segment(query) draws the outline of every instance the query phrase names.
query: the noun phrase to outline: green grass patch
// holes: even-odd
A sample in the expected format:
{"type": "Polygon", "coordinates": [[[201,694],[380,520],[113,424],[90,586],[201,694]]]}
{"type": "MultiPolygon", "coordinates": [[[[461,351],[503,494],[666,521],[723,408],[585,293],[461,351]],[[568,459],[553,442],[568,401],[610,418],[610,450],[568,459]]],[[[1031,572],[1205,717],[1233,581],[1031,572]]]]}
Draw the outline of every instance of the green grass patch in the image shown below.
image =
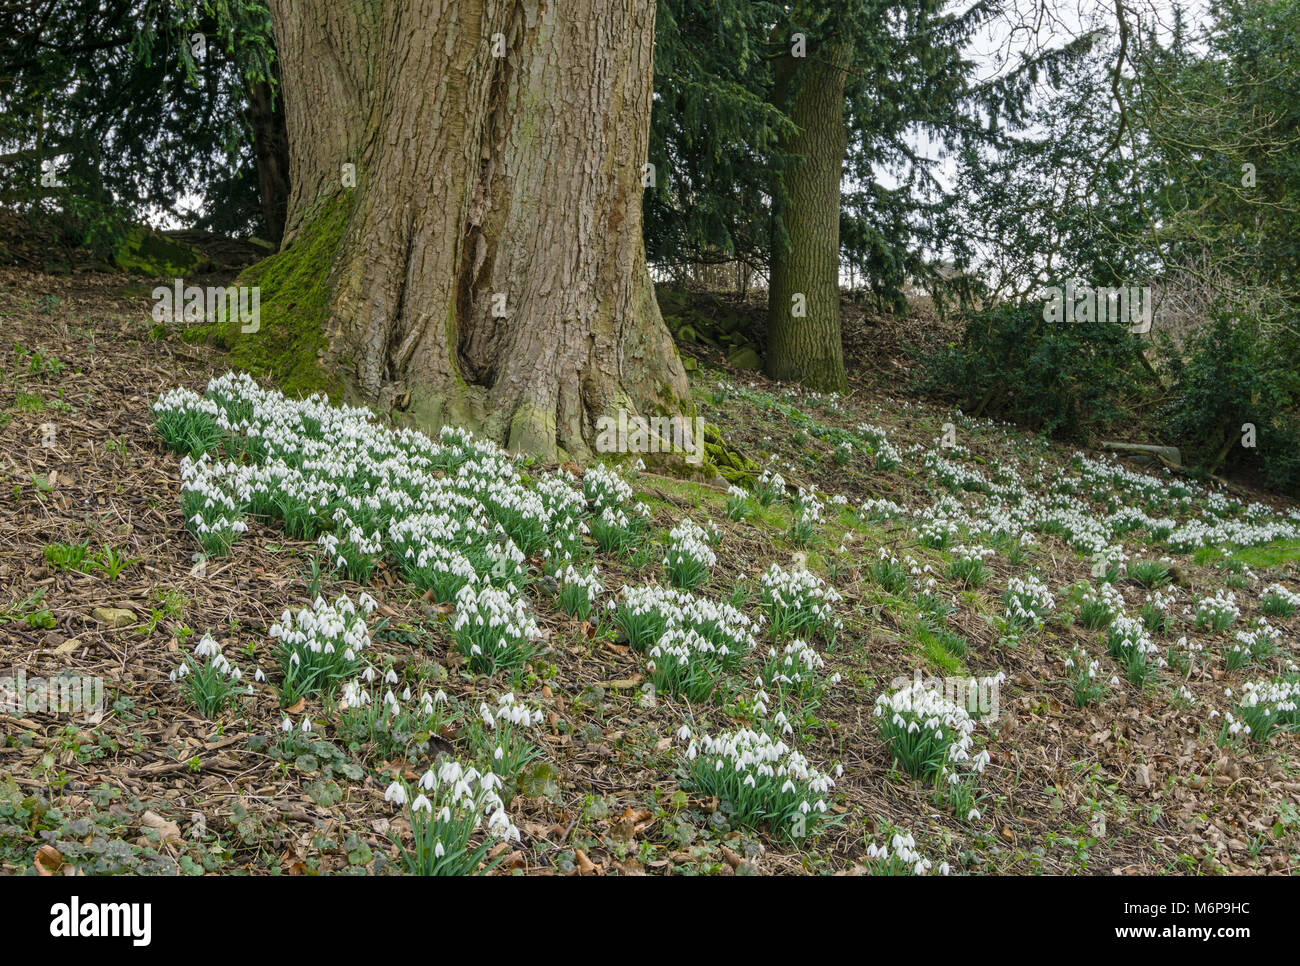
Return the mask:
{"type": "Polygon", "coordinates": [[[1289,564],[1300,564],[1300,540],[1282,540],[1253,547],[1241,548],[1233,552],[1233,558],[1254,569],[1262,569],[1281,568],[1289,564]]]}

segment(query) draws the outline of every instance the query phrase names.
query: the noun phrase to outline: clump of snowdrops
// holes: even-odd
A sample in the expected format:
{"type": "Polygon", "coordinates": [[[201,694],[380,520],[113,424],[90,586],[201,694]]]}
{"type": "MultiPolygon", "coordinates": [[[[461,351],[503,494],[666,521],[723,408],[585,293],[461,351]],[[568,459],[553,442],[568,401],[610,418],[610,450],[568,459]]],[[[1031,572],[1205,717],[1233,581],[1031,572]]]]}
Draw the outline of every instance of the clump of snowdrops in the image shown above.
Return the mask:
{"type": "Polygon", "coordinates": [[[243,683],[241,670],[225,658],[219,644],[206,632],[190,654],[186,655],[182,663],[169,674],[169,679],[175,683],[205,718],[213,719],[219,716],[227,707],[253,691],[252,687],[243,683]]]}
{"type": "Polygon", "coordinates": [[[773,640],[779,642],[793,635],[805,636],[820,631],[824,633],[835,630],[837,623],[833,606],[843,598],[815,574],[805,569],[784,570],[774,563],[760,577],[761,594],[773,640]]]}
{"type": "Polygon", "coordinates": [[[891,836],[888,846],[880,846],[873,843],[868,845],[863,863],[871,875],[890,876],[925,875],[933,873],[946,876],[951,872],[947,862],[941,862],[937,867],[920,853],[914,838],[910,833],[898,831],[891,836]]]}
{"type": "Polygon", "coordinates": [[[330,604],[318,596],[310,608],[301,608],[295,616],[286,608],[278,622],[269,629],[270,636],[280,641],[275,652],[283,674],[279,692],[282,706],[292,705],[300,698],[319,693],[331,696],[343,682],[358,675],[371,642],[366,617],[378,606],[371,596],[363,591],[355,605],[348,596],[340,596],[330,604]]]}
{"type": "Polygon", "coordinates": [[[874,711],[879,731],[892,757],[916,778],[930,782],[962,780],[956,768],[963,766],[976,773],[982,772],[989,759],[987,750],[972,755],[974,722],[968,711],[922,680],[917,680],[893,692],[881,694],[876,700],[874,711]]]}
{"type": "Polygon", "coordinates": [[[683,590],[693,590],[708,580],[711,569],[716,564],[717,558],[710,546],[710,535],[687,517],[670,531],[668,548],[663,561],[670,584],[683,590]]]}
{"type": "Polygon", "coordinates": [[[458,592],[455,602],[456,609],[452,629],[457,648],[468,661],[470,668],[477,673],[491,674],[500,668],[514,668],[523,664],[532,653],[534,641],[541,636],[541,632],[525,601],[508,590],[487,585],[478,587],[467,585],[458,592]]]}
{"type": "Polygon", "coordinates": [[[1300,680],[1288,680],[1247,682],[1232,709],[1224,714],[1219,739],[1221,746],[1249,738],[1261,744],[1268,742],[1273,735],[1283,730],[1293,730],[1300,727],[1300,680]]]}
{"type": "Polygon", "coordinates": [[[717,797],[729,821],[736,825],[752,827],[765,822],[774,833],[782,833],[797,839],[814,834],[831,820],[827,798],[835,784],[834,779],[811,765],[801,753],[765,732],[744,729],[692,738],[684,725],[678,736],[688,741],[685,786],[698,793],[717,797]]]}
{"type": "Polygon", "coordinates": [[[394,837],[402,861],[409,874],[427,876],[459,876],[483,874],[494,865],[486,858],[496,841],[519,841],[519,831],[510,820],[498,791],[502,783],[501,778],[491,771],[483,772],[449,758],[424,773],[413,790],[402,782],[393,782],[386,790],[385,799],[403,811],[412,829],[411,847],[394,837]],[[477,846],[473,842],[474,836],[481,831],[482,837],[477,846]]]}

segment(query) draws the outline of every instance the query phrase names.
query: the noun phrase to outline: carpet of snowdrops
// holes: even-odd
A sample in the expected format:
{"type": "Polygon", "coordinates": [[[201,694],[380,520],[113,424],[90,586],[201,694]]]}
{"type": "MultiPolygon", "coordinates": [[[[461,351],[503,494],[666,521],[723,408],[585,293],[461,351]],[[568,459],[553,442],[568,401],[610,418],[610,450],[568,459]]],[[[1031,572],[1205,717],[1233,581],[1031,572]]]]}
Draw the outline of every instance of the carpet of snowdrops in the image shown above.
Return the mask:
{"type": "MultiPolygon", "coordinates": [[[[254,518],[280,523],[291,536],[316,540],[325,566],[364,586],[383,560],[431,602],[449,608],[444,630],[471,672],[505,680],[533,659],[541,633],[530,602],[529,586],[547,576],[559,607],[585,621],[618,628],[630,647],[643,654],[651,690],[697,705],[732,704],[739,727],[710,727],[707,714],[693,713],[677,729],[689,788],[726,802],[733,821],[803,838],[828,821],[838,764],[813,765],[791,719],[836,680],[806,637],[834,635],[838,594],[813,572],[772,565],[759,576],[761,602],[754,615],[692,592],[710,577],[720,531],[684,518],[667,534],[662,583],[606,589],[584,541],[613,554],[645,542],[650,508],[634,499],[632,484],[616,471],[597,464],[578,477],[566,469],[529,473],[500,448],[448,427],[434,440],[419,433],[384,429],[363,409],[331,406],[318,396],[295,402],[244,375],[231,373],[211,381],[202,395],[180,388],[164,394],[153,404],[159,435],[180,455],[181,498],[188,526],[208,557],[226,556],[254,518]]],[[[343,733],[355,731],[404,751],[403,738],[441,739],[455,719],[466,737],[429,765],[413,787],[398,777],[384,793],[413,826],[412,842],[399,845],[409,872],[462,874],[480,868],[493,839],[521,841],[499,791],[539,755],[528,734],[543,718],[507,690],[494,706],[450,710],[446,693],[415,692],[374,664],[367,621],[377,602],[364,591],[285,612],[268,633],[278,641],[276,669],[254,675],[277,689],[284,707],[320,698],[343,733]]],[[[209,718],[240,702],[246,675],[207,634],[170,676],[209,718]]],[[[299,725],[284,717],[281,742],[313,730],[309,716],[299,725]]],[[[966,742],[951,747],[952,762],[968,758],[966,742]]],[[[922,719],[920,709],[893,712],[922,719]]]]}
{"type": "MultiPolygon", "coordinates": [[[[598,558],[648,546],[651,510],[635,496],[641,463],[535,470],[466,431],[447,428],[436,438],[382,427],[367,410],[331,406],[321,398],[291,401],[242,374],[212,379],[203,395],[177,388],[154,403],[159,434],[180,457],[181,498],[188,526],[209,557],[226,555],[253,518],[282,525],[290,536],[316,541],[323,564],[364,587],[384,562],[433,604],[447,608],[444,631],[469,671],[517,688],[541,638],[532,599],[546,592],[563,611],[642,654],[647,701],[663,694],[684,706],[676,737],[680,787],[714,799],[726,823],[807,846],[847,817],[834,803],[844,763],[819,757],[805,732],[828,690],[844,685],[822,656],[843,631],[842,594],[807,565],[807,550],[757,572],[749,608],[703,595],[725,538],[713,519],[680,518],[662,541],[662,574],[655,582],[605,587],[598,558]]],[[[880,587],[915,601],[918,631],[956,659],[970,646],[951,630],[952,587],[983,588],[989,557],[1023,560],[1043,534],[1058,538],[1089,563],[1091,579],[1058,587],[1030,569],[1008,578],[990,622],[1000,650],[1026,646],[1048,623],[1074,617],[1099,638],[1072,651],[1061,664],[1076,708],[1104,703],[1108,691],[1191,675],[1206,659],[1205,644],[1176,629],[1221,634],[1225,668],[1255,671],[1205,714],[1220,747],[1259,744],[1300,725],[1300,677],[1273,619],[1293,616],[1300,598],[1281,583],[1262,588],[1248,622],[1241,619],[1248,594],[1221,589],[1179,605],[1173,556],[1205,548],[1258,545],[1300,536],[1300,512],[1285,513],[1078,454],[1067,470],[999,464],[986,474],[949,425],[938,447],[899,450],[877,426],[859,426],[857,445],[893,466],[915,463],[941,493],[931,505],[910,510],[882,496],[850,508],[868,523],[892,525],[918,548],[949,552],[946,571],[907,552],[843,536],[835,557],[861,556],[880,587]],[[1144,594],[1134,614],[1121,588],[1131,569],[1144,594]],[[1137,534],[1162,544],[1163,554],[1138,560],[1137,534]],[[1261,676],[1281,656],[1280,674],[1261,676]]],[[[318,699],[336,728],[409,752],[411,736],[430,736],[428,765],[414,784],[395,778],[384,793],[413,829],[397,846],[408,872],[461,873],[492,867],[493,841],[522,841],[500,791],[514,791],[541,754],[530,735],[544,716],[507,689],[494,705],[453,709],[445,692],[415,691],[372,660],[367,620],[376,601],[365,592],[285,612],[268,633],[281,643],[269,680],[285,706],[318,699]]],[[[874,730],[900,776],[934,787],[934,805],[978,828],[987,794],[980,782],[991,756],[980,740],[980,716],[1000,711],[975,696],[1000,694],[1006,671],[978,677],[961,670],[961,691],[929,674],[878,694],[871,705],[874,730]]],[[[728,486],[726,517],[743,523],[751,509],[789,503],[791,544],[811,549],[829,510],[849,507],[845,496],[787,482],[774,456],[748,487],[728,486]]],[[[218,711],[238,701],[242,672],[206,637],[177,670],[179,683],[218,711]]],[[[953,864],[927,858],[908,829],[895,828],[878,842],[867,840],[857,866],[872,872],[950,873],[953,864]]],[[[855,439],[836,436],[837,459],[848,462],[855,439]]],[[[313,726],[284,718],[284,735],[313,726]]],[[[1170,700],[1196,702],[1184,683],[1170,700]]]]}
{"type": "MultiPolygon", "coordinates": [[[[57,637],[104,652],[110,703],[104,715],[75,725],[7,716],[4,756],[17,783],[0,798],[0,858],[7,867],[49,867],[48,847],[65,870],[462,874],[488,872],[977,874],[983,872],[1294,872],[1300,865],[1300,679],[1294,654],[1300,620],[1300,510],[1280,501],[1051,445],[1008,428],[904,399],[843,399],[703,376],[694,389],[700,412],[757,465],[710,485],[652,475],[631,454],[610,465],[538,465],[456,428],[431,437],[318,398],[292,400],[242,374],[226,373],[196,391],[172,385],[131,403],[138,484],[160,526],[153,557],[129,562],[124,576],[153,589],[139,621],[118,630],[84,614],[115,587],[105,576],[51,564],[43,585],[57,637]],[[168,603],[184,586],[189,606],[168,603]]],[[[0,622],[8,665],[23,651],[48,661],[95,660],[65,643],[39,650],[40,628],[0,622]]],[[[52,519],[75,519],[76,505],[63,500],[52,519]]],[[[66,539],[43,522],[39,542],[66,539]]]]}

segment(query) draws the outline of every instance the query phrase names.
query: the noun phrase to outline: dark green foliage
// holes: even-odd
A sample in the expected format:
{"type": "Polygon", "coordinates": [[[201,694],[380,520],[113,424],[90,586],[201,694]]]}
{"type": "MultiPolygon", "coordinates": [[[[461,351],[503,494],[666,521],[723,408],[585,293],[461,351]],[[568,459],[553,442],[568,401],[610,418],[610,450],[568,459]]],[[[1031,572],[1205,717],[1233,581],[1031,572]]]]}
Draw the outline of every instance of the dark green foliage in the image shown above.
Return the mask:
{"type": "Polygon", "coordinates": [[[1300,157],[1296,142],[1300,126],[1300,3],[1295,0],[1215,0],[1203,38],[1182,27],[1168,45],[1151,47],[1134,90],[1134,111],[1149,136],[1153,177],[1149,195],[1171,261],[1182,262],[1209,252],[1217,275],[1273,286],[1294,312],[1300,297],[1300,157]]]}
{"type": "Polygon", "coordinates": [[[239,234],[264,228],[253,156],[248,93],[255,85],[273,85],[271,24],[265,0],[129,0],[105,4],[97,0],[42,0],[6,7],[5,32],[0,43],[0,200],[37,220],[55,220],[69,243],[112,254],[129,224],[161,210],[181,215],[180,200],[192,194],[204,198],[203,211],[191,212],[199,226],[239,234]]]}
{"type": "Polygon", "coordinates": [[[766,269],[784,229],[772,210],[772,196],[799,161],[780,148],[793,130],[787,111],[804,75],[833,45],[848,44],[853,53],[846,79],[843,122],[848,148],[844,167],[854,186],[841,199],[841,248],[843,259],[885,307],[903,308],[902,288],[909,277],[931,275],[928,255],[951,230],[942,217],[947,204],[931,172],[934,163],[915,154],[912,138],[920,128],[944,136],[958,129],[981,137],[973,111],[996,100],[999,114],[1017,111],[1010,80],[976,90],[971,82],[974,65],[961,55],[965,44],[997,5],[981,0],[954,14],[935,0],[857,0],[839,5],[728,0],[703,5],[694,0],[662,0],[657,4],[656,97],[652,120],[650,159],[656,166],[656,183],[645,195],[645,233],[649,261],[664,266],[737,260],[766,269]],[[806,57],[794,61],[787,57],[796,33],[805,37],[806,57]],[[782,83],[775,66],[784,58],[796,68],[782,83]],[[881,167],[895,173],[898,184],[888,188],[880,180],[881,167]]]}
{"type": "Polygon", "coordinates": [[[739,0],[705,5],[692,0],[660,0],[656,15],[655,89],[649,161],[657,168],[653,185],[647,187],[644,198],[644,223],[648,260],[665,265],[738,259],[765,264],[769,229],[766,195],[780,135],[791,127],[789,120],[766,100],[772,72],[766,50],[768,4],[739,0]]]}
{"type": "Polygon", "coordinates": [[[1171,353],[1172,401],[1166,412],[1170,432],[1193,463],[1213,472],[1223,465],[1252,468],[1262,474],[1269,486],[1300,492],[1300,425],[1294,412],[1300,393],[1300,373],[1254,319],[1234,319],[1220,314],[1198,331],[1185,360],[1180,353],[1171,353]],[[1254,426],[1254,447],[1248,446],[1247,426],[1254,426]]]}
{"type": "Polygon", "coordinates": [[[952,394],[966,412],[1019,422],[1048,433],[1078,434],[1096,426],[1115,422],[1124,417],[1124,403],[1143,392],[1133,338],[1124,328],[1109,322],[1074,322],[1054,324],[1044,321],[1042,302],[1028,301],[975,312],[968,317],[963,342],[943,348],[929,359],[924,385],[932,391],[952,394]]]}
{"type": "Polygon", "coordinates": [[[1245,470],[1272,486],[1294,490],[1300,482],[1300,265],[1300,155],[1295,149],[1300,122],[1300,64],[1293,41],[1300,30],[1300,1],[1213,2],[1202,24],[1192,25],[1176,10],[1166,30],[1151,34],[1131,12],[1122,55],[1117,33],[1090,38],[1071,71],[1049,75],[1050,89],[1033,93],[1023,114],[1030,124],[1003,124],[999,138],[963,144],[956,211],[949,242],[957,269],[979,265],[985,309],[967,309],[965,336],[930,359],[923,382],[977,414],[1000,416],[1056,433],[1112,432],[1180,445],[1186,463],[1204,471],[1245,470]],[[1151,285],[1156,298],[1155,341],[1135,339],[1119,325],[1048,327],[1040,321],[1042,287],[1062,277],[1077,277],[1092,286],[1151,285]],[[1181,310],[1181,322],[1164,323],[1160,303],[1181,310]],[[1255,446],[1242,445],[1248,423],[1255,427],[1255,446]]]}

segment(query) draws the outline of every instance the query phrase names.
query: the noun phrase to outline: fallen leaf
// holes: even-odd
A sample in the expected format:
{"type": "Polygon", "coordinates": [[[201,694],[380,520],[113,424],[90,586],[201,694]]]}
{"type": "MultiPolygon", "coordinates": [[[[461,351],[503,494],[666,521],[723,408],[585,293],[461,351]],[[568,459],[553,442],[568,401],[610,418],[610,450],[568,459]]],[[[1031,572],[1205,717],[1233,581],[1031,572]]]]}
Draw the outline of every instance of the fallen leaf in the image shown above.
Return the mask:
{"type": "Polygon", "coordinates": [[[34,858],[34,863],[38,876],[50,876],[56,874],[64,863],[61,855],[52,845],[44,844],[38,849],[34,858]]]}
{"type": "Polygon", "coordinates": [[[290,876],[298,876],[306,874],[307,868],[301,856],[291,849],[285,851],[280,858],[281,864],[290,876]]]}
{"type": "Polygon", "coordinates": [[[80,639],[75,637],[67,640],[60,644],[55,648],[53,653],[61,655],[68,654],[74,651],[80,643],[80,639]]]}
{"type": "Polygon", "coordinates": [[[627,678],[606,682],[601,686],[612,689],[629,689],[634,687],[640,683],[643,678],[641,674],[637,673],[627,678]]]}
{"type": "Polygon", "coordinates": [[[157,831],[160,839],[164,842],[181,840],[181,830],[177,824],[168,820],[152,811],[146,811],[141,817],[141,824],[143,828],[147,828],[157,831]]]}
{"type": "Polygon", "coordinates": [[[113,628],[128,626],[136,623],[136,616],[133,611],[125,609],[99,606],[92,609],[91,614],[92,618],[113,628]]]}
{"type": "Polygon", "coordinates": [[[522,869],[526,867],[526,859],[522,851],[513,851],[502,859],[499,868],[506,869],[522,869]]]}

